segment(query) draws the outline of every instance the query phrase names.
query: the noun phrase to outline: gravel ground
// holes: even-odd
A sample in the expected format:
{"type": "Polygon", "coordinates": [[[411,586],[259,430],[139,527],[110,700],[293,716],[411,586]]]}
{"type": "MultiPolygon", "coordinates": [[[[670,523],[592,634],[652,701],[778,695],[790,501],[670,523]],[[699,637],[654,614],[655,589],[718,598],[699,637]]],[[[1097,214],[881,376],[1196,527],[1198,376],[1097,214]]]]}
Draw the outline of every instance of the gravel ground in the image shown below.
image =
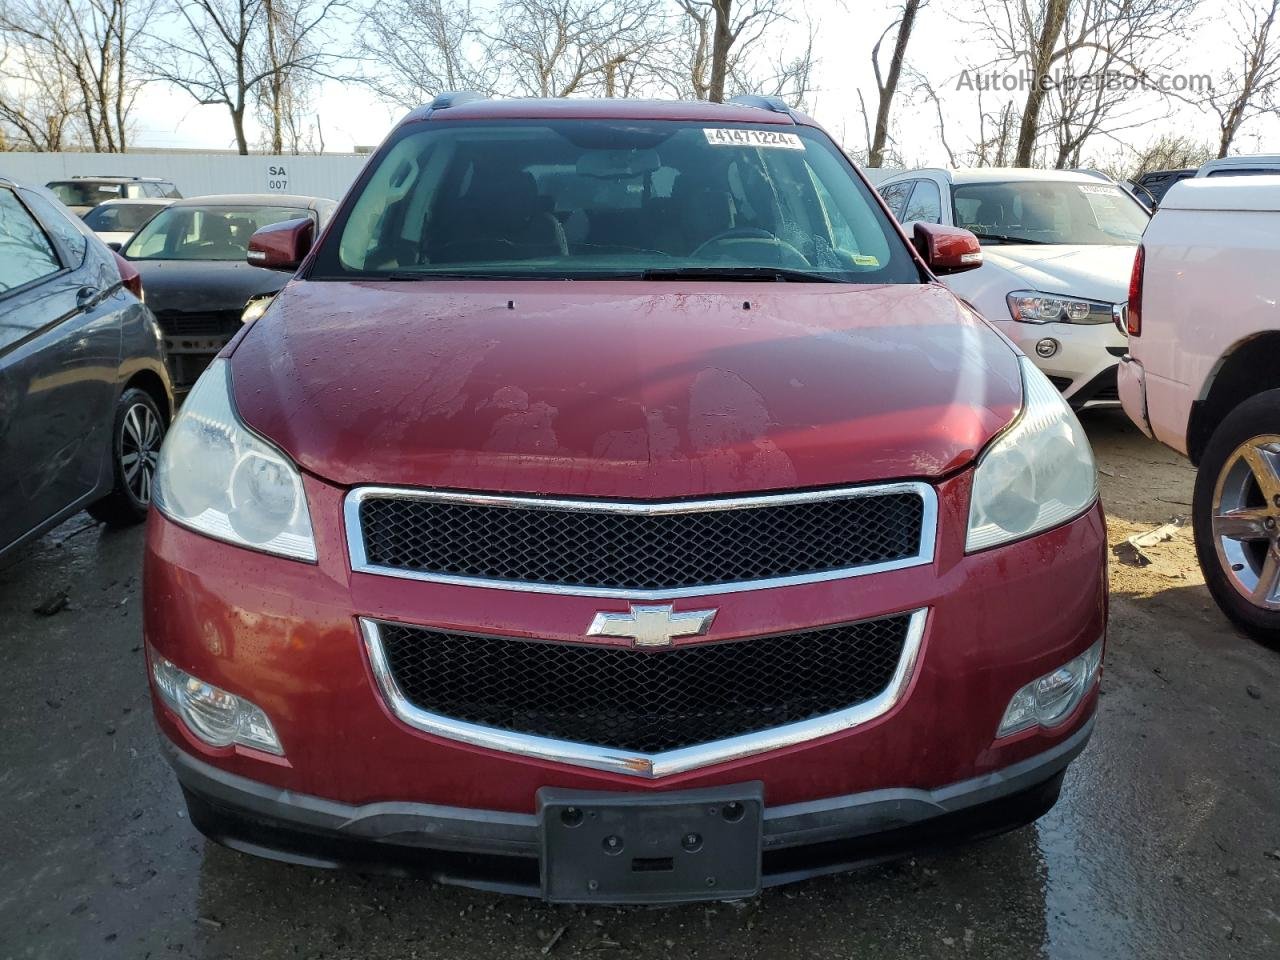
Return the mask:
{"type": "MultiPolygon", "coordinates": [[[[1112,559],[1113,615],[1097,734],[1068,775],[1061,803],[1037,824],[974,846],[775,890],[752,902],[662,909],[576,909],[437,886],[429,882],[326,872],[260,861],[207,843],[186,822],[178,789],[157,749],[142,668],[138,576],[141,532],[107,533],[81,514],[0,569],[0,858],[0,958],[345,958],[804,957],[1280,958],[1280,656],[1253,645],[1229,626],[1203,589],[1187,528],[1148,551],[1153,563],[1140,569],[1112,559]]],[[[1141,437],[1117,411],[1085,417],[1097,450],[1112,543],[1188,513],[1193,471],[1175,455],[1141,437]]]]}

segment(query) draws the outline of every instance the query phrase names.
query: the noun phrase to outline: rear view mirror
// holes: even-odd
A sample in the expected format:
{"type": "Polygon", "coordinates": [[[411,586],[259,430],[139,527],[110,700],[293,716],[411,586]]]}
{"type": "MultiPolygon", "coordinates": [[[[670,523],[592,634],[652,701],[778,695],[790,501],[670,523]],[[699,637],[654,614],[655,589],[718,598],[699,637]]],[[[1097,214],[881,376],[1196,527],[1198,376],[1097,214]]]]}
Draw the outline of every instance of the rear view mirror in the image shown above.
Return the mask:
{"type": "Polygon", "coordinates": [[[584,153],[580,156],[576,166],[576,171],[579,176],[600,179],[631,179],[658,171],[661,165],[660,157],[654,149],[640,149],[628,150],[592,150],[584,153]]]}
{"type": "Polygon", "coordinates": [[[246,259],[249,264],[269,269],[294,271],[309,252],[314,241],[315,225],[311,218],[304,217],[265,226],[254,232],[249,240],[246,259]]]}
{"type": "Polygon", "coordinates": [[[937,275],[954,274],[982,266],[983,257],[979,241],[973,233],[966,229],[916,221],[914,228],[913,243],[928,267],[937,275]]]}

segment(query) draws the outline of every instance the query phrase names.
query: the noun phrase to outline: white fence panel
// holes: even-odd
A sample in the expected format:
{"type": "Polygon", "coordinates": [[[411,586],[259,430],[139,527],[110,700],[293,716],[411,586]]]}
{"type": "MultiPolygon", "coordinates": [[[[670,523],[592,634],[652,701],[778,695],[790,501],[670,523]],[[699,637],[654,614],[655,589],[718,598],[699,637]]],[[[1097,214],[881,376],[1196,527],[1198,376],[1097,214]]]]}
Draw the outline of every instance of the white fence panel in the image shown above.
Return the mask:
{"type": "Polygon", "coordinates": [[[42,185],[46,182],[78,176],[126,175],[162,178],[173,181],[185,197],[233,193],[273,193],[317,196],[340,200],[357,175],[368,157],[352,154],[285,156],[259,155],[163,153],[129,153],[125,154],[0,152],[0,175],[19,182],[42,185]]]}

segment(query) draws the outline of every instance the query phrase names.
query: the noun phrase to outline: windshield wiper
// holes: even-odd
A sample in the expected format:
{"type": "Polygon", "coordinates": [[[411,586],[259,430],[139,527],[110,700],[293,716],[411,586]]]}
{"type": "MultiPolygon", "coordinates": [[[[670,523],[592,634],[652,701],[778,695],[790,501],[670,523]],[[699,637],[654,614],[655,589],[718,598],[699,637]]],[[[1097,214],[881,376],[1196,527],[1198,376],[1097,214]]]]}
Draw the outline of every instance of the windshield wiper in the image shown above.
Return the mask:
{"type": "Polygon", "coordinates": [[[449,280],[462,279],[487,280],[505,280],[532,279],[528,274],[488,272],[440,271],[422,270],[424,271],[397,271],[372,275],[361,279],[371,279],[401,281],[415,281],[435,279],[449,280]]]}
{"type": "Polygon", "coordinates": [[[726,266],[651,268],[641,272],[641,278],[647,280],[690,279],[771,282],[803,282],[843,283],[848,281],[827,274],[780,267],[726,266]]]}
{"type": "Polygon", "coordinates": [[[1038,240],[1022,237],[1017,237],[1005,235],[974,232],[974,235],[980,240],[994,241],[1011,244],[1045,245],[1049,241],[1038,240]]]}

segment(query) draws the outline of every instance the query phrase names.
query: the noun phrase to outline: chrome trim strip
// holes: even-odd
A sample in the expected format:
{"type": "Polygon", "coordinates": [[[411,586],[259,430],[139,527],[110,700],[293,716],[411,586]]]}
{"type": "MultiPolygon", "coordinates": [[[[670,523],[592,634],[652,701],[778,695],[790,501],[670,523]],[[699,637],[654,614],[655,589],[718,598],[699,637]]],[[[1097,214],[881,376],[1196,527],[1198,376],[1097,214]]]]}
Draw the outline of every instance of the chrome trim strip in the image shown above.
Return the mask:
{"type": "Polygon", "coordinates": [[[475,746],[531,758],[649,779],[656,779],[787,747],[852,729],[883,716],[901,700],[913,676],[927,622],[927,607],[910,612],[911,617],[897,669],[884,691],[871,700],[831,714],[744,735],[657,754],[630,753],[616,749],[513,732],[454,719],[421,709],[408,701],[392,675],[381,641],[378,621],[360,617],[359,624],[373,673],[386,703],[397,718],[417,730],[475,746]]]}
{"type": "Polygon", "coordinates": [[[344,523],[352,571],[441,584],[526,592],[632,600],[655,600],[716,595],[865,576],[933,563],[937,524],[937,494],[932,486],[924,482],[912,481],[864,486],[856,486],[780,494],[651,503],[497,495],[364,485],[350,490],[344,501],[344,523]],[[825,500],[880,496],[901,493],[916,493],[923,502],[920,548],[913,557],[821,572],[671,589],[627,589],[500,580],[406,570],[372,564],[365,552],[359,517],[361,503],[368,498],[414,499],[487,506],[536,508],[568,511],[660,515],[777,506],[825,500]]]}

